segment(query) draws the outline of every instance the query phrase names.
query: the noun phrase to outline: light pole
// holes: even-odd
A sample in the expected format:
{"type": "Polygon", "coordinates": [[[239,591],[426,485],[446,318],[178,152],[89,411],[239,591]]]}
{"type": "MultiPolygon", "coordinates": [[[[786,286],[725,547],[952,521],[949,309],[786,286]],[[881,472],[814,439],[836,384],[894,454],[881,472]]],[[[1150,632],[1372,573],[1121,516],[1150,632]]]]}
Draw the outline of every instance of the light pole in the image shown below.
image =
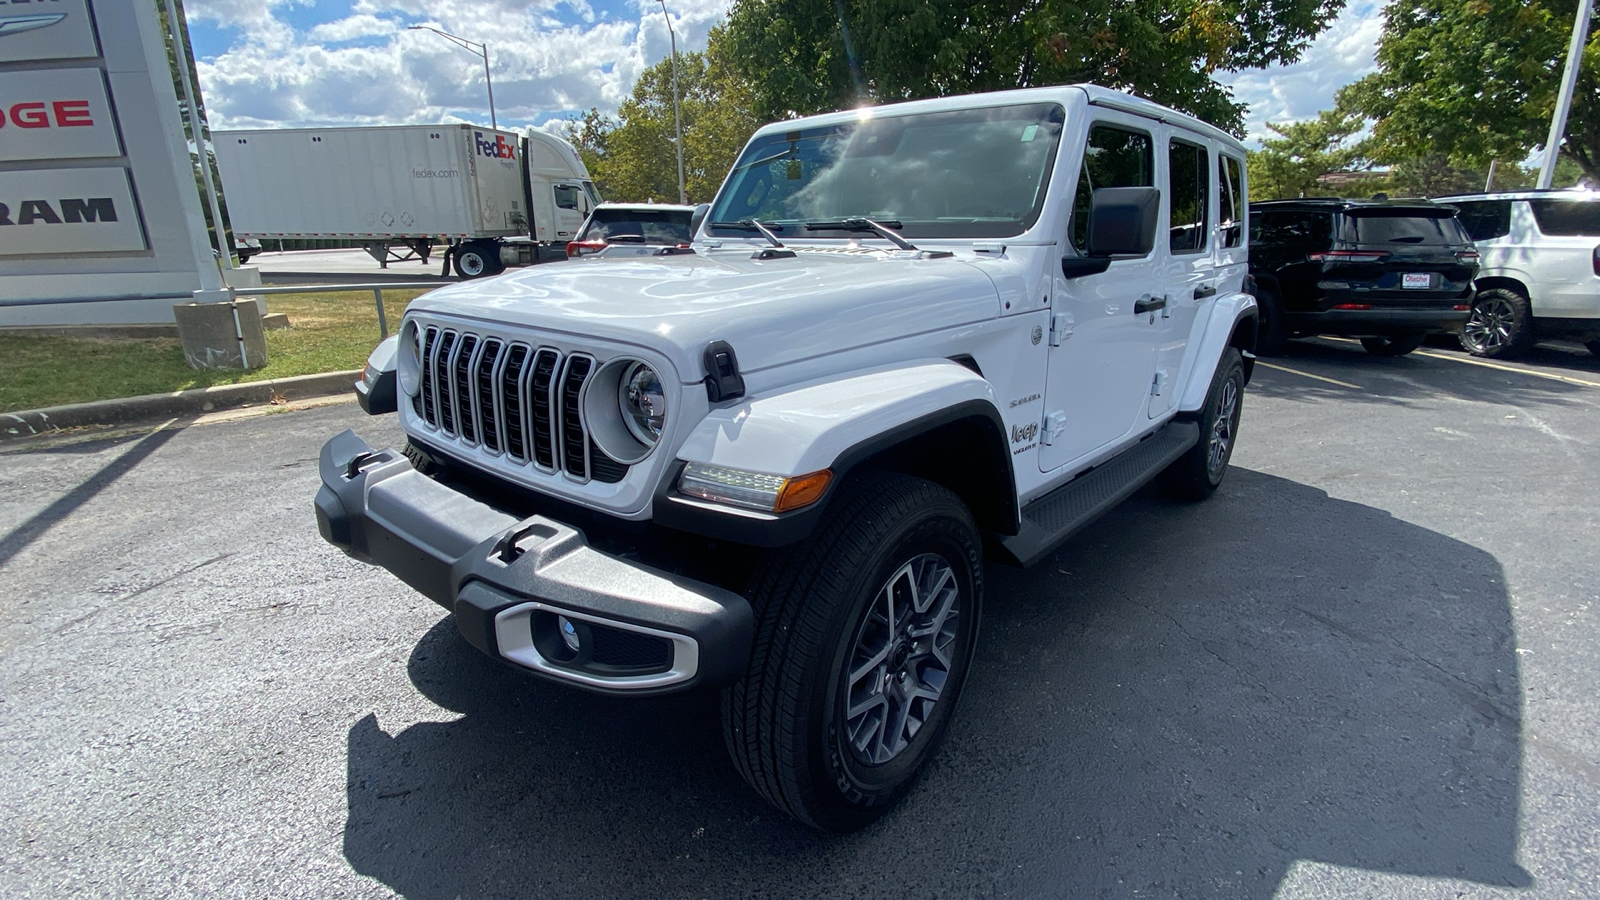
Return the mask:
{"type": "Polygon", "coordinates": [[[492,86],[492,81],[490,76],[489,55],[486,43],[480,43],[468,40],[431,26],[423,25],[410,25],[407,30],[427,30],[442,36],[456,44],[482,57],[484,62],[485,74],[491,120],[491,128],[497,129],[492,86]]]}
{"type": "Polygon", "coordinates": [[[673,82],[673,102],[676,143],[678,187],[680,204],[687,204],[687,197],[685,187],[681,122],[679,107],[678,71],[676,63],[676,51],[675,34],[670,15],[667,11],[664,0],[657,0],[661,5],[669,30],[671,41],[671,63],[673,82]]]}
{"type": "Polygon", "coordinates": [[[1562,84],[1545,149],[1544,159],[1537,185],[1541,189],[1551,188],[1560,146],[1565,134],[1567,121],[1578,73],[1581,66],[1594,0],[1582,0],[1577,11],[1562,84]]]}

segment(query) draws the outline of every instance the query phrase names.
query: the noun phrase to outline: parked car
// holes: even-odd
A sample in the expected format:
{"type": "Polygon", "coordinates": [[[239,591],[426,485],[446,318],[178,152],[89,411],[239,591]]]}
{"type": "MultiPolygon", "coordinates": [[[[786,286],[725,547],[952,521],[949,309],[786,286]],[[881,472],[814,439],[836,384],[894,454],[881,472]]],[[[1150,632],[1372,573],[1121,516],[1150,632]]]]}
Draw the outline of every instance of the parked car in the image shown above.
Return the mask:
{"type": "Polygon", "coordinates": [[[644,255],[660,247],[688,246],[691,240],[691,220],[697,207],[684,205],[646,204],[619,204],[603,203],[596,207],[579,230],[575,239],[567,244],[568,258],[575,258],[599,253],[614,245],[626,245],[639,248],[650,248],[644,255]]]}
{"type": "Polygon", "coordinates": [[[1423,201],[1369,201],[1326,198],[1258,202],[1250,205],[1250,272],[1256,280],[1262,331],[1256,351],[1264,355],[1284,354],[1290,337],[1323,334],[1358,337],[1369,354],[1399,357],[1418,348],[1427,334],[1459,332],[1470,316],[1478,252],[1455,218],[1455,209],[1423,201]]]}
{"type": "Polygon", "coordinates": [[[1583,342],[1592,353],[1600,356],[1600,193],[1576,190],[1462,195],[1440,198],[1437,202],[1457,207],[1461,223],[1481,254],[1481,267],[1476,280],[1477,296],[1460,340],[1464,348],[1476,356],[1507,357],[1526,352],[1541,338],[1567,338],[1583,342]]]}
{"type": "Polygon", "coordinates": [[[322,536],[357,559],[382,566],[448,610],[466,642],[523,672],[606,694],[643,696],[721,687],[723,736],[738,771],[773,806],[817,828],[846,831],[869,823],[902,797],[937,750],[973,661],[984,594],[984,558],[1024,565],[1045,559],[1069,537],[1151,480],[1177,499],[1202,501],[1222,483],[1235,444],[1256,334],[1256,300],[1246,289],[1245,150],[1234,137],[1189,115],[1095,86],[1064,86],[921,101],[785,121],[758,129],[736,162],[687,253],[542,267],[441,288],[410,303],[398,336],[370,360],[369,410],[397,409],[406,447],[377,450],[348,430],[323,446],[315,509],[322,536]],[[385,368],[398,371],[395,403],[376,384],[385,368]]]}

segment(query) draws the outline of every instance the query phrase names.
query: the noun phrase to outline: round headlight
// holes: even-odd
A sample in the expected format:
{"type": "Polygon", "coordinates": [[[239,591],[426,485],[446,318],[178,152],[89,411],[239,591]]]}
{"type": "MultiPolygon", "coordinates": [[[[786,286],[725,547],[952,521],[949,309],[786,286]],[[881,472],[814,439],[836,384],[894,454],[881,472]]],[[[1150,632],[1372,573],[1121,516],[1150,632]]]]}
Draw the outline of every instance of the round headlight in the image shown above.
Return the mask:
{"type": "Polygon", "coordinates": [[[643,362],[636,362],[629,365],[623,372],[618,384],[619,394],[619,404],[625,424],[634,437],[646,446],[653,446],[660,437],[664,422],[666,403],[664,388],[657,373],[643,362]]]}
{"type": "Polygon", "coordinates": [[[421,337],[420,331],[414,322],[405,322],[400,335],[396,364],[398,387],[407,396],[414,396],[420,391],[420,377],[421,337]]]}

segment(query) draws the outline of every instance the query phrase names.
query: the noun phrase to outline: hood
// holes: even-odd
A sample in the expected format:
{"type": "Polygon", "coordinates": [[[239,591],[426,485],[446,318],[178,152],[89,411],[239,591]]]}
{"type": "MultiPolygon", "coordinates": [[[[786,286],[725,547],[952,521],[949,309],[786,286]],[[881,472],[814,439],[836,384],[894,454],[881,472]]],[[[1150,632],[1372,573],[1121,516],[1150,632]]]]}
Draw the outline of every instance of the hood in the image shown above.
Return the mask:
{"type": "Polygon", "coordinates": [[[798,246],[795,258],[751,259],[753,247],[742,246],[687,255],[631,259],[573,260],[542,265],[441,288],[414,301],[409,309],[558,334],[562,333],[648,347],[668,357],[686,383],[703,378],[702,352],[709,342],[722,339],[732,345],[745,373],[897,338],[996,318],[1000,303],[993,281],[963,258],[914,259],[914,254],[798,246]]]}

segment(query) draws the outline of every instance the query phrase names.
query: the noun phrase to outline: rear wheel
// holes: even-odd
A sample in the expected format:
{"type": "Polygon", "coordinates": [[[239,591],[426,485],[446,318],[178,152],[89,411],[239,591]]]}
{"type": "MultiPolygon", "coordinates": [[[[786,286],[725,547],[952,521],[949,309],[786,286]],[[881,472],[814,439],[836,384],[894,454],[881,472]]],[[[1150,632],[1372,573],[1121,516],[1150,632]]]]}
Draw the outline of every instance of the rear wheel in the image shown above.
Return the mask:
{"type": "Polygon", "coordinates": [[[1237,349],[1228,347],[1218,364],[1206,401],[1198,419],[1201,430],[1199,442],[1160,473],[1157,479],[1158,485],[1166,494],[1180,500],[1197,501],[1207,499],[1222,481],[1231,457],[1240,421],[1244,383],[1242,357],[1237,349]]]}
{"type": "Polygon", "coordinates": [[[1371,355],[1382,357],[1397,357],[1407,355],[1420,347],[1426,337],[1425,333],[1419,332],[1390,336],[1361,338],[1361,344],[1371,355]]]}
{"type": "Polygon", "coordinates": [[[1506,288],[1494,288],[1478,292],[1475,298],[1469,318],[1463,329],[1460,340],[1464,349],[1475,356],[1490,358],[1505,358],[1520,355],[1528,351],[1534,343],[1532,320],[1528,298],[1517,292],[1506,288]]]}
{"type": "Polygon", "coordinates": [[[973,655],[982,600],[981,542],[969,511],[957,496],[937,484],[899,474],[875,473],[853,482],[811,539],[772,554],[752,583],[757,629],[750,665],[742,679],[721,694],[724,734],[731,757],[746,780],[770,803],[812,827],[832,831],[852,831],[877,819],[905,793],[936,750],[955,707],[973,655]]]}

